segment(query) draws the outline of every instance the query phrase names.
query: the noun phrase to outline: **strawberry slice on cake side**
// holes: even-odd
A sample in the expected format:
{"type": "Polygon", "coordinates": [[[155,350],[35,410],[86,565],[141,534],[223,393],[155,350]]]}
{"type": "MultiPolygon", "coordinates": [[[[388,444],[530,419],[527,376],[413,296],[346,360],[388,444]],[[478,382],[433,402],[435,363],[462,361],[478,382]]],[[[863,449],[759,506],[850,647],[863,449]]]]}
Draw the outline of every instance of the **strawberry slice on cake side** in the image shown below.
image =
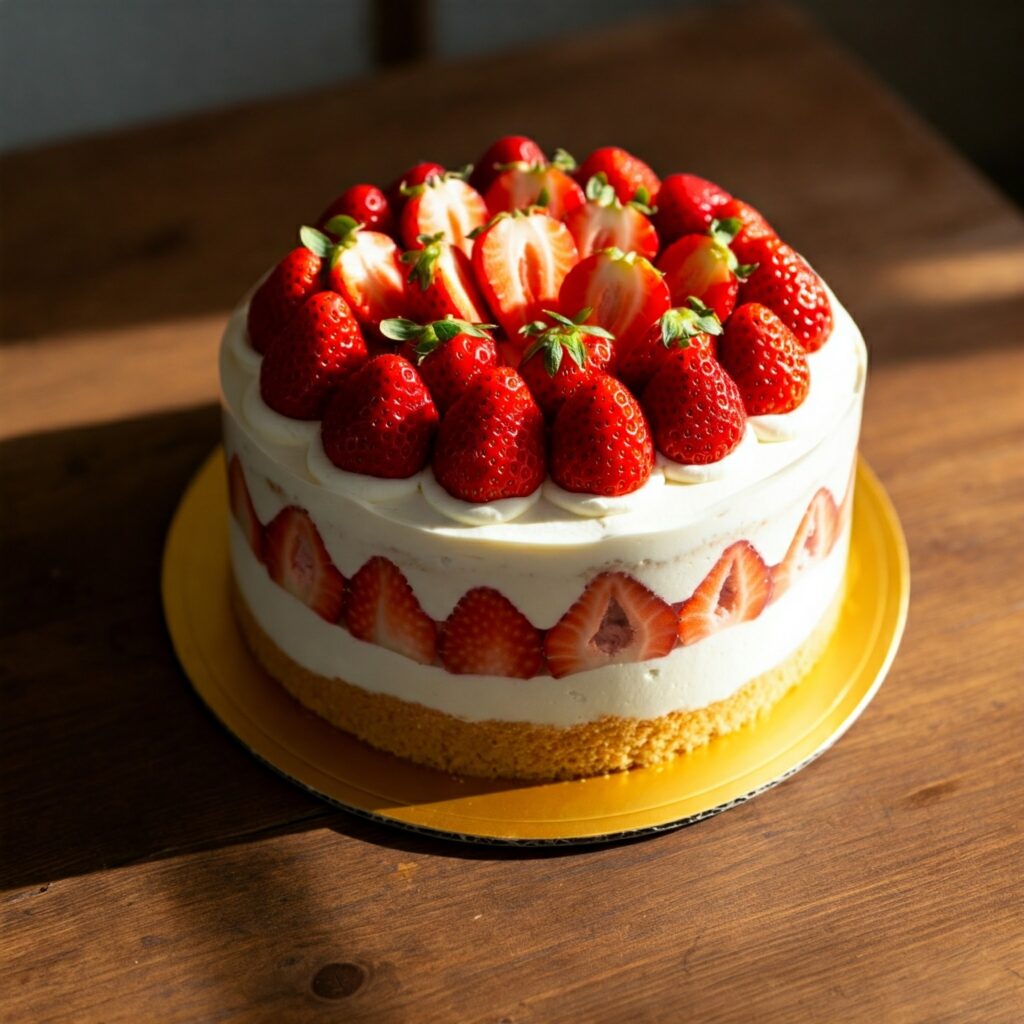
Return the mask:
{"type": "Polygon", "coordinates": [[[267,526],[265,540],[266,566],[271,579],[329,623],[337,623],[341,615],[345,594],[345,579],[333,563],[318,530],[307,512],[295,506],[288,506],[276,515],[267,526]]]}

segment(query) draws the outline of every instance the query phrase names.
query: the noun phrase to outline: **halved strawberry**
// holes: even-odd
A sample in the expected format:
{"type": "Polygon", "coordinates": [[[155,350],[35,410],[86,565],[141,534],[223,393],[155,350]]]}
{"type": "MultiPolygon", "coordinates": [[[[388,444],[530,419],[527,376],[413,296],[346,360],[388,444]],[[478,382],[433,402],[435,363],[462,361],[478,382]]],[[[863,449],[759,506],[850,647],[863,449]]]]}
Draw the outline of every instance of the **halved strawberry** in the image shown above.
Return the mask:
{"type": "Polygon", "coordinates": [[[760,247],[763,243],[777,238],[776,232],[759,211],[749,204],[737,199],[731,199],[715,209],[715,216],[719,221],[734,220],[739,221],[740,227],[730,242],[730,247],[742,264],[756,264],[760,258],[760,247]]]}
{"type": "Polygon", "coordinates": [[[247,314],[248,335],[253,348],[260,353],[265,352],[271,341],[283,330],[291,316],[309,297],[324,288],[322,259],[303,244],[289,252],[253,294],[247,314]]]}
{"type": "Polygon", "coordinates": [[[395,224],[389,201],[383,191],[375,185],[362,183],[349,187],[327,207],[317,220],[315,226],[322,231],[329,221],[337,216],[347,216],[359,222],[364,228],[388,234],[394,234],[395,224]]]}
{"type": "Polygon", "coordinates": [[[264,561],[264,548],[265,544],[264,529],[255,510],[238,455],[233,453],[229,463],[228,476],[230,505],[233,516],[244,534],[249,546],[259,561],[264,561]]]}
{"type": "Polygon", "coordinates": [[[584,185],[595,175],[603,174],[623,204],[636,200],[646,205],[655,205],[662,184],[657,175],[646,163],[622,148],[609,146],[597,149],[586,158],[576,173],[577,180],[584,185]]]}
{"type": "Polygon", "coordinates": [[[472,255],[472,265],[478,283],[491,309],[509,340],[517,340],[520,329],[527,323],[537,319],[543,309],[556,306],[559,291],[567,274],[578,261],[578,254],[572,237],[565,225],[542,210],[499,215],[477,236],[472,255]]]}
{"type": "Polygon", "coordinates": [[[403,187],[407,189],[424,183],[434,178],[441,177],[446,173],[446,169],[440,164],[430,161],[425,161],[413,165],[392,182],[387,189],[387,196],[393,213],[398,219],[407,198],[403,193],[403,187]]]}
{"type": "Polygon", "coordinates": [[[622,572],[602,573],[592,580],[578,600],[547,633],[544,646],[551,674],[558,678],[607,665],[636,662],[665,656],[675,647],[677,631],[676,616],[669,605],[636,580],[622,572]]]}
{"type": "Polygon", "coordinates": [[[436,661],[437,643],[436,623],[425,613],[402,572],[389,560],[375,555],[361,567],[351,579],[345,613],[345,620],[350,632],[357,638],[386,648],[423,664],[431,664],[436,661]]]}
{"type": "Polygon", "coordinates": [[[485,587],[471,589],[463,596],[441,628],[439,643],[439,654],[442,665],[451,673],[523,678],[530,678],[539,674],[543,668],[542,633],[499,591],[485,587]]]}
{"type": "Polygon", "coordinates": [[[658,196],[658,209],[654,220],[662,243],[669,243],[686,234],[706,232],[717,215],[717,209],[733,197],[714,183],[692,174],[675,173],[664,178],[658,196]]]}
{"type": "Polygon", "coordinates": [[[422,236],[434,238],[441,236],[468,256],[472,249],[471,233],[488,221],[488,209],[482,196],[456,173],[447,173],[439,177],[433,177],[421,184],[403,187],[403,193],[406,197],[400,220],[400,231],[403,242],[410,250],[418,246],[422,236]]]}
{"type": "Polygon", "coordinates": [[[671,306],[669,288],[659,272],[650,262],[634,253],[612,249],[595,253],[578,263],[565,278],[559,293],[559,308],[570,317],[583,307],[592,309],[586,322],[601,326],[613,335],[616,351],[627,351],[671,306]]]}
{"type": "Polygon", "coordinates": [[[658,235],[648,216],[651,212],[648,207],[634,202],[624,204],[617,198],[614,188],[604,180],[603,175],[595,175],[586,185],[587,203],[570,211],[564,219],[576,242],[581,260],[602,249],[616,248],[624,252],[634,252],[648,259],[654,259],[659,249],[658,235]]]}
{"type": "Polygon", "coordinates": [[[510,165],[521,164],[528,166],[548,163],[547,157],[535,141],[525,136],[505,136],[495,141],[485,152],[475,164],[469,180],[473,187],[483,194],[495,178],[510,165]]]}
{"type": "Polygon", "coordinates": [[[421,324],[450,316],[473,323],[480,323],[487,319],[487,310],[474,276],[471,263],[464,252],[447,242],[439,235],[420,237],[421,247],[402,254],[401,261],[410,267],[407,278],[407,295],[409,311],[421,324]]]}
{"type": "Polygon", "coordinates": [[[295,506],[288,506],[276,515],[266,527],[265,540],[265,559],[270,578],[328,622],[338,622],[342,609],[345,591],[345,580],[331,560],[319,532],[306,511],[295,506]]]}
{"type": "Polygon", "coordinates": [[[514,166],[502,171],[488,187],[484,197],[491,215],[542,206],[553,218],[562,219],[572,210],[584,204],[585,198],[583,190],[571,176],[556,163],[525,166],[514,166]]]}
{"type": "Polygon", "coordinates": [[[796,576],[823,560],[832,550],[839,533],[839,514],[833,496],[826,488],[820,488],[813,497],[800,523],[783,560],[771,570],[773,582],[773,600],[782,596],[792,585],[796,576]]]}
{"type": "Polygon", "coordinates": [[[748,541],[740,540],[728,547],[702,582],[680,608],[678,626],[679,641],[684,645],[690,645],[727,627],[756,618],[763,610],[771,597],[772,583],[771,574],[757,550],[748,541]]]}

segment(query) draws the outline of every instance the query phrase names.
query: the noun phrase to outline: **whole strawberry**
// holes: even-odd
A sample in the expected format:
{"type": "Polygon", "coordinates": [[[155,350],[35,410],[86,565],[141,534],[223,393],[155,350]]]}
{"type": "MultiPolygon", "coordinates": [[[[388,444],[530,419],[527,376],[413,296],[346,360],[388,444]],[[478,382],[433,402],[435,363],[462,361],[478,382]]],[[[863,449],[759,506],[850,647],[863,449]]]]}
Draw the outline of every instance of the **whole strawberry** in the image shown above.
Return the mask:
{"type": "Polygon", "coordinates": [[[553,417],[562,404],[581,382],[595,372],[605,370],[613,363],[613,336],[603,328],[585,323],[593,311],[588,307],[583,307],[572,320],[556,311],[544,310],[547,320],[535,321],[525,326],[520,333],[530,340],[517,369],[537,402],[548,418],[553,417]]]}
{"type": "Polygon", "coordinates": [[[404,253],[400,261],[409,268],[406,280],[406,293],[410,314],[421,323],[443,319],[449,315],[471,322],[481,322],[486,319],[486,305],[481,295],[468,257],[439,234],[430,236],[422,235],[417,239],[420,246],[404,253]]]}
{"type": "Polygon", "coordinates": [[[429,391],[410,362],[398,355],[384,354],[372,359],[346,379],[334,393],[326,408],[321,429],[324,451],[335,465],[347,471],[385,478],[407,478],[426,466],[439,417],[429,391]]]}
{"type": "Polygon", "coordinates": [[[712,356],[698,348],[688,348],[671,353],[654,375],[643,393],[642,404],[648,418],[657,450],[673,461],[687,465],[703,465],[719,461],[736,448],[743,435],[746,419],[741,396],[736,384],[712,356]]]}
{"type": "Polygon", "coordinates": [[[282,331],[291,316],[309,296],[323,289],[323,260],[303,244],[289,252],[253,294],[247,314],[247,325],[250,342],[257,352],[264,353],[273,338],[282,331]]]}
{"type": "Polygon", "coordinates": [[[730,247],[741,264],[756,265],[761,257],[761,247],[765,242],[777,239],[777,233],[759,211],[749,204],[737,199],[732,199],[715,209],[716,217],[720,222],[735,221],[739,223],[739,228],[729,243],[730,247]]]}
{"type": "Polygon", "coordinates": [[[657,200],[661,185],[661,181],[649,165],[624,149],[617,147],[602,147],[591,153],[576,172],[577,181],[585,185],[594,175],[603,174],[606,180],[613,188],[620,202],[624,204],[636,200],[646,205],[653,205],[657,200]]]}
{"type": "Polygon", "coordinates": [[[788,245],[776,239],[763,242],[758,248],[758,266],[743,285],[741,296],[742,302],[756,302],[768,307],[789,327],[806,352],[814,352],[826,342],[832,331],[833,320],[830,302],[820,279],[799,254],[788,245]]]}
{"type": "Polygon", "coordinates": [[[543,482],[545,475],[545,436],[543,415],[520,376],[511,367],[498,367],[480,373],[449,410],[442,422],[436,440],[433,467],[436,479],[449,494],[466,502],[479,503],[532,494],[543,482]]]}
{"type": "Polygon", "coordinates": [[[264,402],[275,411],[294,419],[311,420],[320,418],[331,392],[349,375],[367,360],[367,349],[359,326],[345,300],[335,292],[324,291],[311,295],[292,317],[284,331],[273,340],[266,352],[260,368],[260,389],[264,402]]]}
{"type": "Polygon", "coordinates": [[[423,324],[400,318],[383,321],[380,330],[385,337],[403,343],[403,354],[418,367],[419,374],[428,387],[438,410],[443,414],[461,395],[473,379],[483,370],[497,365],[497,347],[491,335],[494,325],[467,322],[450,317],[423,324]]]}
{"type": "Polygon", "coordinates": [[[471,185],[480,193],[484,193],[495,178],[511,165],[518,164],[528,166],[548,163],[547,157],[535,141],[525,136],[505,136],[495,141],[485,152],[475,164],[469,180],[471,185]]]}
{"type": "Polygon", "coordinates": [[[635,491],[648,480],[653,466],[654,448],[646,419],[636,399],[621,382],[606,374],[598,373],[581,383],[564,402],[555,419],[551,433],[550,472],[553,480],[567,491],[613,496],[621,496],[635,491]]]}
{"type": "Polygon", "coordinates": [[[394,234],[395,224],[389,201],[383,191],[374,184],[355,184],[347,189],[327,207],[317,220],[315,226],[322,231],[329,221],[337,216],[347,216],[360,223],[364,228],[388,234],[394,234]]]}
{"type": "Polygon", "coordinates": [[[791,411],[802,403],[809,388],[809,372],[806,354],[788,327],[770,309],[755,303],[745,303],[735,310],[719,343],[719,360],[740,389],[747,415],[779,414],[791,411]]]}
{"type": "Polygon", "coordinates": [[[662,244],[669,243],[686,234],[706,232],[717,215],[718,208],[731,199],[731,195],[714,183],[692,174],[677,173],[668,176],[663,180],[658,195],[658,207],[655,222],[662,244]]]}

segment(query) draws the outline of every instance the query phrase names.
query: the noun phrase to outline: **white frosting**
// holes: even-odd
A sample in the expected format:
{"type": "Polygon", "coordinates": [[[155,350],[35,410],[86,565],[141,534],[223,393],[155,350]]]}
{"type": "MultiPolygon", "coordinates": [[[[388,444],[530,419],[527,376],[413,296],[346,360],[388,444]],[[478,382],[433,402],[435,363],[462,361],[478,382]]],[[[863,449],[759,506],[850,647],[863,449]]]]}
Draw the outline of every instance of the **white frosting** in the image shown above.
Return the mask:
{"type": "Polygon", "coordinates": [[[747,423],[744,433],[735,449],[717,462],[705,464],[680,464],[659,453],[657,457],[657,463],[667,479],[675,483],[698,484],[738,477],[750,472],[758,456],[758,440],[753,428],[747,423]]]}
{"type": "Polygon", "coordinates": [[[264,401],[261,395],[258,373],[247,385],[243,394],[242,411],[249,426],[260,436],[270,442],[290,446],[298,445],[307,446],[319,437],[319,421],[296,420],[285,416],[270,408],[264,401]]]}
{"type": "Polygon", "coordinates": [[[463,501],[449,494],[437,480],[432,471],[428,469],[422,474],[421,489],[423,497],[428,505],[443,516],[460,524],[474,527],[507,523],[520,517],[534,505],[541,496],[541,487],[527,496],[500,499],[484,503],[474,503],[463,501]]]}
{"type": "Polygon", "coordinates": [[[334,465],[324,450],[319,432],[310,443],[307,453],[307,467],[312,477],[332,493],[352,499],[374,504],[394,502],[413,494],[419,490],[422,473],[418,473],[406,478],[384,478],[346,471],[334,465]]]}
{"type": "Polygon", "coordinates": [[[638,511],[650,506],[657,498],[657,494],[665,487],[665,477],[656,466],[647,481],[639,488],[631,493],[619,496],[607,496],[567,491],[561,487],[548,477],[543,486],[543,495],[546,500],[558,508],[582,517],[601,517],[619,515],[638,511]]]}

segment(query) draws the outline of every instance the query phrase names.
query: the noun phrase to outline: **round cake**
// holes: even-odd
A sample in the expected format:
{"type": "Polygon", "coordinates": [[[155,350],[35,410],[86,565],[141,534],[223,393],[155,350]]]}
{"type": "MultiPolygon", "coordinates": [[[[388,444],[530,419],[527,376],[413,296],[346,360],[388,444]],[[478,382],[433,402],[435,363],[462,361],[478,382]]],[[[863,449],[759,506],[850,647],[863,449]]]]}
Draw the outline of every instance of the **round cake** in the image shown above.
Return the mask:
{"type": "Polygon", "coordinates": [[[260,664],[308,710],[377,748],[432,768],[478,776],[541,779],[573,778],[657,763],[750,723],[800,681],[829,642],[843,599],[867,351],[857,326],[817,275],[754,208],[694,174],[658,175],[619,147],[600,148],[578,166],[560,149],[551,160],[530,138],[500,138],[470,171],[419,163],[386,189],[357,184],[339,196],[237,308],[224,335],[219,359],[231,507],[230,545],[234,602],[242,634],[260,664]]]}

